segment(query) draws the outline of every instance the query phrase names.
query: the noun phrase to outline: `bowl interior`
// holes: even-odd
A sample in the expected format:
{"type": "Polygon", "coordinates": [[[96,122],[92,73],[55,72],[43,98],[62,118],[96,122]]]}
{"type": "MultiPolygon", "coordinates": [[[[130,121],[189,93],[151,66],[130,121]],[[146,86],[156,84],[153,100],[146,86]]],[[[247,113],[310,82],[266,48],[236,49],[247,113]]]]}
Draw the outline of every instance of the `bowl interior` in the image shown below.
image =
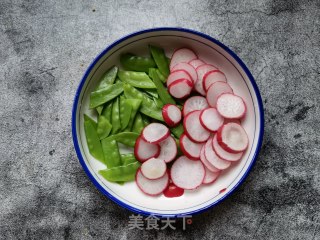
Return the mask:
{"type": "MultiPolygon", "coordinates": [[[[127,37],[115,43],[98,56],[85,75],[81,83],[75,100],[73,124],[73,129],[75,145],[79,159],[85,170],[93,182],[102,192],[121,205],[135,211],[143,214],[168,215],[176,215],[191,214],[207,208],[217,203],[227,196],[243,179],[249,171],[257,155],[261,141],[263,128],[262,123],[263,118],[261,101],[255,85],[250,79],[250,75],[230,52],[217,42],[214,42],[202,35],[189,31],[167,29],[165,30],[147,31],[138,33],[127,37]],[[186,191],[184,195],[178,198],[167,198],[163,196],[155,197],[151,197],[147,196],[140,191],[134,182],[127,183],[123,185],[114,184],[103,179],[97,172],[106,167],[89,154],[85,138],[83,123],[83,114],[85,113],[96,119],[96,113],[89,109],[89,97],[90,93],[96,86],[103,73],[112,66],[116,65],[120,66],[119,59],[120,54],[128,52],[134,53],[138,55],[149,55],[148,48],[148,44],[152,44],[160,46],[165,49],[167,56],[171,57],[173,51],[178,48],[187,47],[193,49],[201,59],[216,66],[226,74],[229,83],[234,90],[235,94],[240,95],[245,101],[247,105],[247,113],[245,118],[242,122],[243,126],[247,132],[250,140],[249,146],[243,157],[240,161],[233,164],[228,170],[224,171],[215,183],[207,186],[202,186],[196,190],[186,191]]],[[[122,151],[131,151],[127,149],[122,148],[122,151]]]]}

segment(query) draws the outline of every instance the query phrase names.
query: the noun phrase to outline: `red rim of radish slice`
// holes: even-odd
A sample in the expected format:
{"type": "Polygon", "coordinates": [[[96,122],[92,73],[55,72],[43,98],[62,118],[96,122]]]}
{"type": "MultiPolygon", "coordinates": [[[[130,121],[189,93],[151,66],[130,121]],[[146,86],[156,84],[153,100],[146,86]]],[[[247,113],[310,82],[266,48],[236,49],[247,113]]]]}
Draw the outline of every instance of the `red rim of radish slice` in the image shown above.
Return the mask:
{"type": "Polygon", "coordinates": [[[167,104],[163,106],[162,111],[162,115],[164,120],[168,126],[173,127],[177,125],[178,125],[182,118],[182,114],[181,111],[176,105],[172,104],[167,104]]]}
{"type": "Polygon", "coordinates": [[[189,113],[196,110],[202,110],[209,107],[209,106],[205,97],[199,96],[193,96],[186,100],[183,106],[183,110],[182,110],[184,118],[188,113],[189,113]]]}
{"type": "Polygon", "coordinates": [[[200,122],[204,128],[208,130],[208,131],[215,132],[222,126],[224,122],[224,118],[220,115],[216,109],[217,108],[209,108],[202,110],[200,116],[200,122]]]}
{"type": "Polygon", "coordinates": [[[237,153],[242,152],[247,149],[249,142],[248,137],[246,132],[240,124],[234,123],[229,123],[227,124],[226,124],[221,127],[220,128],[217,133],[217,140],[220,146],[225,150],[232,153],[237,153]]]}
{"type": "Polygon", "coordinates": [[[171,178],[174,184],[178,187],[189,190],[195,189],[201,185],[205,176],[205,169],[201,161],[195,161],[191,160],[185,156],[181,156],[174,162],[171,168],[170,173],[171,178]]]}
{"type": "Polygon", "coordinates": [[[209,88],[213,83],[218,82],[227,82],[227,79],[224,73],[219,70],[214,70],[206,73],[203,78],[203,87],[206,92],[207,92],[209,88]]]}
{"type": "Polygon", "coordinates": [[[184,128],[185,132],[187,135],[192,141],[200,143],[203,142],[207,141],[210,136],[210,132],[208,131],[201,125],[200,120],[200,115],[201,111],[197,110],[192,112],[191,112],[185,116],[183,123],[184,128]]]}
{"type": "Polygon", "coordinates": [[[142,163],[141,167],[140,167],[142,175],[148,179],[149,179],[153,180],[158,179],[164,176],[167,170],[167,166],[165,161],[163,159],[157,158],[151,158],[146,161],[142,163]]]}
{"type": "Polygon", "coordinates": [[[197,143],[193,141],[184,133],[183,133],[179,139],[180,143],[181,150],[184,154],[185,155],[192,160],[199,160],[200,158],[200,153],[203,146],[203,143],[197,143]]]}
{"type": "Polygon", "coordinates": [[[204,64],[206,64],[203,60],[199,59],[194,59],[190,61],[189,64],[195,68],[195,69],[200,66],[204,64]]]}
{"type": "Polygon", "coordinates": [[[167,172],[165,173],[163,177],[159,178],[160,179],[151,180],[143,176],[142,172],[141,174],[141,169],[139,168],[136,173],[135,177],[135,181],[139,189],[144,193],[151,196],[156,196],[162,193],[167,187],[169,183],[169,177],[167,172]]]}
{"type": "Polygon", "coordinates": [[[223,93],[218,97],[217,102],[217,110],[224,118],[237,119],[241,118],[245,115],[246,111],[246,105],[242,98],[232,93],[223,93]]]}
{"type": "Polygon", "coordinates": [[[226,161],[227,161],[231,162],[238,161],[242,158],[243,154],[243,152],[237,153],[231,153],[227,151],[224,150],[219,144],[217,140],[217,135],[215,135],[212,141],[212,147],[217,156],[226,161]]]}
{"type": "Polygon", "coordinates": [[[209,163],[210,163],[216,168],[220,170],[223,170],[228,168],[231,164],[231,162],[220,158],[216,153],[213,148],[212,143],[213,140],[212,137],[206,142],[205,147],[205,151],[204,149],[205,156],[209,163]]]}
{"type": "Polygon", "coordinates": [[[157,157],[160,153],[160,149],[159,145],[146,142],[140,135],[135,142],[134,153],[135,157],[141,162],[144,162],[153,157],[157,157]]]}
{"type": "Polygon", "coordinates": [[[160,147],[160,153],[157,158],[163,159],[166,163],[170,162],[175,159],[175,158],[177,154],[177,144],[175,140],[172,136],[169,136],[168,138],[163,141],[159,143],[160,147]]]}
{"type": "Polygon", "coordinates": [[[205,74],[209,72],[209,71],[218,70],[218,68],[210,64],[203,64],[196,68],[197,73],[198,77],[198,79],[196,83],[195,84],[195,90],[202,95],[205,95],[206,93],[203,87],[203,82],[204,78],[203,78],[205,74]]]}
{"type": "Polygon", "coordinates": [[[190,61],[198,58],[196,54],[191,50],[187,48],[181,48],[176,50],[175,50],[171,58],[170,65],[170,70],[177,64],[183,62],[190,62],[190,61]]]}
{"type": "Polygon", "coordinates": [[[208,103],[211,107],[216,107],[217,100],[220,95],[224,93],[233,93],[233,91],[229,84],[225,82],[215,82],[208,89],[206,98],[208,103]]]}
{"type": "Polygon", "coordinates": [[[212,172],[218,172],[222,170],[220,170],[215,167],[206,159],[205,154],[205,145],[203,145],[203,146],[200,153],[200,159],[202,163],[203,163],[206,168],[207,168],[212,172]]]}
{"type": "Polygon", "coordinates": [[[219,176],[221,172],[222,171],[216,172],[214,172],[210,171],[206,166],[205,168],[205,177],[203,181],[203,184],[210,184],[217,180],[217,179],[219,176]]]}
{"type": "Polygon", "coordinates": [[[141,135],[143,139],[147,142],[152,143],[158,143],[164,140],[168,137],[170,136],[170,132],[168,128],[164,125],[160,123],[152,123],[148,125],[142,130],[142,134],[141,135]]]}
{"type": "Polygon", "coordinates": [[[177,70],[183,70],[187,72],[191,77],[191,79],[193,82],[194,84],[197,80],[197,73],[194,67],[192,66],[188,63],[182,62],[177,64],[172,68],[172,72],[176,71],[177,70]]]}
{"type": "Polygon", "coordinates": [[[187,79],[180,79],[176,80],[168,86],[168,90],[171,95],[176,98],[181,99],[182,99],[190,95],[191,92],[193,87],[193,83],[191,80],[187,79]]]}
{"type": "Polygon", "coordinates": [[[176,81],[176,80],[183,79],[190,79],[188,80],[192,81],[192,78],[188,72],[184,70],[177,70],[172,72],[171,72],[168,77],[166,83],[167,87],[172,83],[176,81]]]}

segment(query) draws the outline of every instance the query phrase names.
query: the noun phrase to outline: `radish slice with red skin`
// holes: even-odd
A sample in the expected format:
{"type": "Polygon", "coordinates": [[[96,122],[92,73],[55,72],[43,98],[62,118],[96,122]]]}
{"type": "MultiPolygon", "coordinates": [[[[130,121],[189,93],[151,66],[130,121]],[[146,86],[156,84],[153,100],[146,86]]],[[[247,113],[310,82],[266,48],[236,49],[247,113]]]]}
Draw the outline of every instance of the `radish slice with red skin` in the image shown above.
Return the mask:
{"type": "Polygon", "coordinates": [[[168,126],[172,127],[176,126],[180,122],[182,118],[182,114],[181,111],[176,105],[172,104],[167,104],[163,106],[162,111],[162,115],[164,120],[168,126]]]}
{"type": "Polygon", "coordinates": [[[195,68],[195,69],[200,66],[204,64],[206,64],[203,60],[199,59],[196,59],[192,60],[188,63],[195,68]]]}
{"type": "Polygon", "coordinates": [[[181,150],[184,154],[185,155],[192,160],[199,160],[200,158],[200,153],[202,148],[204,144],[202,143],[197,143],[192,141],[186,134],[182,134],[180,138],[180,144],[181,150]]]}
{"type": "Polygon", "coordinates": [[[187,97],[191,92],[193,87],[193,83],[191,80],[187,79],[179,79],[175,81],[168,86],[168,92],[174,97],[180,99],[187,97]]]}
{"type": "Polygon", "coordinates": [[[172,180],[175,185],[183,189],[185,189],[190,190],[195,189],[201,185],[205,176],[205,169],[201,161],[195,161],[191,160],[185,156],[181,156],[174,162],[171,168],[170,175],[172,180]]]}
{"type": "Polygon", "coordinates": [[[214,182],[219,176],[221,171],[217,172],[213,172],[209,170],[209,169],[205,167],[205,177],[203,181],[203,184],[210,184],[214,182]]]}
{"type": "Polygon", "coordinates": [[[189,113],[196,110],[202,110],[209,107],[209,106],[207,102],[206,98],[205,98],[201,96],[193,96],[186,100],[186,101],[183,106],[183,110],[182,110],[184,118],[188,113],[189,113]]]}
{"type": "Polygon", "coordinates": [[[160,153],[158,157],[156,158],[162,159],[167,163],[173,161],[177,154],[177,145],[175,139],[171,136],[168,137],[168,138],[163,141],[159,143],[160,147],[160,153]]]}
{"type": "Polygon", "coordinates": [[[146,142],[141,136],[139,136],[136,141],[134,149],[134,154],[138,161],[139,160],[140,162],[144,162],[153,157],[157,157],[160,153],[160,149],[159,145],[146,142]]]}
{"type": "Polygon", "coordinates": [[[165,162],[163,159],[155,158],[150,158],[141,165],[141,172],[143,175],[145,177],[149,179],[156,179],[160,178],[166,173],[167,167],[165,162]]]}
{"type": "Polygon", "coordinates": [[[178,187],[174,184],[171,182],[168,186],[164,191],[163,193],[165,197],[171,198],[178,197],[182,196],[184,192],[184,189],[178,187]]]}
{"type": "Polygon", "coordinates": [[[233,91],[229,84],[225,82],[215,82],[208,89],[206,98],[208,103],[211,107],[216,107],[217,100],[220,95],[224,93],[233,93],[233,91]]]}
{"type": "Polygon", "coordinates": [[[225,118],[233,119],[237,119],[241,118],[245,115],[246,111],[246,107],[245,103],[241,97],[236,95],[232,93],[224,93],[219,96],[217,100],[217,109],[220,114],[225,118]]]}
{"type": "Polygon", "coordinates": [[[229,152],[234,153],[243,152],[248,146],[249,142],[248,137],[246,132],[240,124],[234,123],[229,123],[224,125],[218,130],[217,135],[217,140],[220,146],[225,150],[229,152]]]}
{"type": "Polygon", "coordinates": [[[192,81],[192,79],[188,72],[187,72],[184,70],[177,70],[175,71],[170,73],[168,77],[166,83],[168,88],[169,85],[177,80],[182,79],[188,79],[192,81]]]}
{"type": "Polygon", "coordinates": [[[214,70],[218,70],[218,68],[212,65],[208,64],[204,64],[196,68],[197,73],[198,77],[198,79],[196,83],[195,84],[195,90],[202,95],[205,95],[206,93],[203,87],[203,82],[205,74],[209,72],[214,70]]]}
{"type": "Polygon", "coordinates": [[[224,121],[224,119],[218,112],[215,108],[209,108],[202,110],[202,111],[200,115],[200,121],[203,127],[207,129],[208,131],[215,132],[223,125],[224,121]]]}
{"type": "Polygon", "coordinates": [[[227,151],[224,150],[219,144],[217,140],[217,135],[215,135],[212,142],[212,146],[214,151],[218,157],[226,161],[232,162],[237,161],[241,159],[243,155],[243,152],[237,153],[231,153],[227,151]]]}
{"type": "Polygon", "coordinates": [[[213,83],[221,81],[222,82],[227,82],[227,79],[224,73],[218,70],[214,70],[205,74],[203,78],[203,87],[206,92],[213,83]]]}
{"type": "Polygon", "coordinates": [[[144,128],[141,135],[143,139],[147,142],[152,143],[158,143],[164,140],[168,137],[170,136],[170,132],[168,128],[164,125],[160,123],[151,123],[144,128]]]}
{"type": "Polygon", "coordinates": [[[231,123],[236,123],[241,125],[241,123],[240,119],[230,119],[224,118],[224,124],[231,123]]]}
{"type": "Polygon", "coordinates": [[[167,173],[167,171],[161,178],[152,180],[145,177],[143,175],[141,171],[141,168],[139,168],[136,173],[135,181],[139,189],[146,194],[151,196],[155,196],[161,194],[167,187],[169,183],[169,177],[167,173]]]}
{"type": "Polygon", "coordinates": [[[179,48],[181,49],[177,49],[173,54],[170,63],[170,70],[177,64],[182,62],[186,62],[186,63],[190,62],[190,61],[198,58],[196,54],[191,50],[187,48],[179,48]]]}
{"type": "Polygon", "coordinates": [[[185,132],[187,135],[191,140],[199,143],[207,141],[207,140],[210,136],[210,132],[208,131],[201,125],[200,120],[200,115],[201,111],[194,111],[190,113],[184,118],[183,124],[185,132]]]}
{"type": "Polygon", "coordinates": [[[223,170],[228,168],[231,164],[231,162],[229,161],[224,160],[219,157],[214,150],[212,144],[213,140],[212,137],[206,142],[205,147],[205,156],[209,163],[210,163],[216,168],[220,170],[223,170]]]}
{"type": "Polygon", "coordinates": [[[221,171],[215,167],[206,159],[205,154],[205,145],[203,145],[203,146],[200,153],[200,159],[206,168],[210,170],[210,171],[215,173],[221,171]]]}
{"type": "Polygon", "coordinates": [[[197,80],[197,73],[194,67],[187,63],[183,62],[181,63],[179,63],[173,67],[171,71],[173,72],[179,70],[183,70],[187,72],[191,77],[191,79],[193,82],[194,84],[197,80]]]}

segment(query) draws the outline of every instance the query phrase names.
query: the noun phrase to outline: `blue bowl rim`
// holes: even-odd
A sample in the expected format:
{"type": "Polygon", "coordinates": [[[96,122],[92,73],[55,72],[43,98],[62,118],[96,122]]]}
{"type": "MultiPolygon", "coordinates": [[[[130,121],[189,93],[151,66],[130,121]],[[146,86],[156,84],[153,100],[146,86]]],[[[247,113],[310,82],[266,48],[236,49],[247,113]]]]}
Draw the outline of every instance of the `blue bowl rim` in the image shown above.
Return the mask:
{"type": "Polygon", "coordinates": [[[151,215],[159,217],[180,217],[188,215],[192,215],[201,213],[217,205],[230,196],[244,181],[253,167],[256,161],[262,145],[264,130],[264,117],[263,102],[257,85],[250,71],[241,59],[230,49],[222,43],[209,35],[194,30],[177,27],[160,27],[158,28],[153,28],[137,31],[127,35],[115,41],[103,50],[91,63],[82,78],[75,95],[73,104],[71,124],[72,128],[72,136],[75,150],[80,163],[88,177],[93,183],[97,189],[110,199],[119,205],[135,213],[147,216],[151,215]],[[141,210],[133,207],[125,203],[113,196],[99,184],[95,177],[90,172],[81,153],[76,132],[76,119],[79,97],[85,82],[89,74],[96,64],[107,52],[120,43],[132,37],[142,34],[152,32],[157,32],[159,31],[176,31],[190,33],[202,37],[216,44],[222,48],[233,57],[246,73],[252,85],[258,101],[259,114],[260,118],[260,128],[257,147],[250,165],[242,177],[232,189],[225,195],[217,201],[203,208],[181,214],[159,214],[141,210]]]}

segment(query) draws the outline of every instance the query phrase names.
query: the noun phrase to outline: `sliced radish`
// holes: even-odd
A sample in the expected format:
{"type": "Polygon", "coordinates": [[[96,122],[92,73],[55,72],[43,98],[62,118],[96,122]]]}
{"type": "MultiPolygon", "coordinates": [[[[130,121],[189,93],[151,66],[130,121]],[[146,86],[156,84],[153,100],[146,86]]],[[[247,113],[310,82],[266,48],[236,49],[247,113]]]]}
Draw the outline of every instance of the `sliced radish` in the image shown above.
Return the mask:
{"type": "Polygon", "coordinates": [[[229,84],[225,82],[215,82],[208,89],[206,98],[208,103],[211,107],[216,107],[217,100],[220,95],[224,93],[233,93],[233,91],[229,84]]]}
{"type": "Polygon", "coordinates": [[[170,70],[177,64],[182,62],[186,62],[187,63],[194,59],[196,59],[198,58],[196,54],[191,50],[187,48],[183,48],[176,50],[173,54],[170,63],[170,70]]]}
{"type": "Polygon", "coordinates": [[[222,82],[227,82],[227,79],[224,73],[218,70],[214,70],[205,74],[203,78],[203,87],[206,92],[213,83],[221,81],[222,82]]]}
{"type": "Polygon", "coordinates": [[[171,198],[178,197],[182,196],[184,192],[184,189],[178,187],[175,185],[176,184],[170,183],[166,189],[165,189],[163,193],[165,197],[171,198]]]}
{"type": "Polygon", "coordinates": [[[168,126],[173,127],[177,125],[181,120],[182,116],[181,111],[176,105],[172,104],[167,104],[163,106],[162,111],[162,115],[164,120],[168,126]]]}
{"type": "Polygon", "coordinates": [[[227,151],[233,153],[241,152],[245,150],[248,146],[249,142],[248,137],[246,132],[240,124],[234,123],[229,123],[222,126],[217,133],[217,140],[220,146],[223,148],[227,151]]]}
{"type": "Polygon", "coordinates": [[[195,90],[199,93],[203,95],[207,94],[206,93],[203,87],[203,82],[205,74],[209,72],[215,70],[219,70],[214,66],[209,64],[205,64],[196,68],[198,79],[196,83],[195,84],[195,90]]]}
{"type": "Polygon", "coordinates": [[[200,66],[206,63],[202,60],[198,59],[193,59],[195,60],[192,60],[188,63],[195,68],[195,69],[200,66]]]}
{"type": "Polygon", "coordinates": [[[180,79],[175,81],[168,86],[168,90],[171,95],[176,98],[180,99],[184,98],[190,94],[193,87],[193,83],[191,80],[187,79],[180,79]]]}
{"type": "Polygon", "coordinates": [[[143,175],[145,177],[149,179],[157,179],[163,176],[166,172],[167,168],[166,164],[164,160],[159,158],[151,158],[143,163],[141,166],[141,172],[143,175]]]}
{"type": "Polygon", "coordinates": [[[200,159],[200,153],[202,148],[204,144],[202,143],[197,143],[190,140],[186,134],[182,134],[180,138],[180,146],[183,153],[189,158],[193,160],[197,160],[200,159]]]}
{"type": "Polygon", "coordinates": [[[217,172],[213,172],[209,170],[209,169],[205,167],[205,177],[203,181],[203,184],[209,184],[214,182],[219,176],[221,171],[217,172]]]}
{"type": "Polygon", "coordinates": [[[199,111],[194,111],[189,113],[184,119],[183,123],[184,129],[186,133],[190,139],[196,142],[205,142],[210,136],[210,132],[205,129],[201,124],[200,121],[200,117],[201,111],[197,110],[199,111]]]}
{"type": "Polygon", "coordinates": [[[238,119],[229,119],[225,118],[224,120],[224,124],[231,123],[236,123],[241,125],[241,121],[238,119]]]}
{"type": "Polygon", "coordinates": [[[202,111],[200,115],[200,121],[203,127],[207,129],[209,131],[215,132],[223,125],[224,121],[224,119],[218,112],[215,108],[209,108],[202,110],[202,111]]]}
{"type": "Polygon", "coordinates": [[[205,154],[205,145],[203,145],[203,146],[200,153],[200,159],[206,168],[207,168],[212,172],[219,172],[220,170],[215,167],[206,159],[205,154]]]}
{"type": "Polygon", "coordinates": [[[168,137],[168,138],[163,141],[159,143],[160,147],[160,153],[158,157],[156,158],[162,159],[167,163],[171,161],[176,157],[177,153],[177,145],[175,139],[171,136],[168,137]]]}
{"type": "Polygon", "coordinates": [[[191,77],[194,84],[197,80],[197,73],[194,67],[187,63],[183,62],[181,63],[179,63],[174,66],[171,70],[173,72],[179,70],[183,70],[187,72],[191,77]]]}
{"type": "Polygon", "coordinates": [[[224,160],[219,157],[214,150],[212,144],[213,141],[212,136],[206,143],[204,153],[205,151],[205,156],[209,163],[210,163],[216,168],[220,170],[223,170],[228,168],[231,164],[231,162],[229,161],[224,160]]]}
{"type": "Polygon", "coordinates": [[[172,180],[175,185],[181,188],[190,190],[199,187],[203,181],[203,180],[205,176],[205,169],[201,161],[195,161],[191,160],[185,156],[181,156],[174,162],[171,168],[171,174],[170,172],[171,178],[172,180]]]}
{"type": "Polygon", "coordinates": [[[209,107],[208,103],[207,102],[206,98],[205,98],[201,96],[193,96],[186,100],[186,101],[183,106],[183,115],[184,117],[189,113],[196,110],[202,110],[209,107]]]}
{"type": "Polygon", "coordinates": [[[151,123],[144,128],[142,132],[142,138],[146,141],[150,143],[158,143],[164,140],[168,137],[170,136],[170,132],[168,128],[164,125],[160,123],[151,123]]]}
{"type": "Polygon", "coordinates": [[[236,161],[240,160],[243,155],[243,152],[237,153],[231,153],[227,151],[224,150],[219,144],[217,140],[217,135],[215,135],[212,142],[212,146],[216,155],[222,159],[230,162],[235,161],[236,161]]]}
{"type": "Polygon", "coordinates": [[[167,172],[160,178],[152,180],[147,178],[142,174],[141,169],[138,169],[136,173],[136,175],[135,180],[137,185],[141,191],[148,195],[155,196],[161,194],[167,187],[169,183],[169,178],[167,172]]]}
{"type": "Polygon", "coordinates": [[[225,118],[229,118],[234,119],[242,118],[245,114],[246,110],[246,106],[245,103],[242,98],[238,96],[231,93],[224,93],[219,96],[217,100],[217,109],[220,114],[225,118]]]}
{"type": "Polygon", "coordinates": [[[160,148],[159,145],[146,142],[141,136],[139,136],[136,141],[134,149],[134,153],[136,158],[141,162],[143,162],[153,157],[157,157],[158,156],[160,152],[160,148]]]}
{"type": "Polygon", "coordinates": [[[192,79],[190,75],[184,70],[176,70],[178,71],[171,72],[167,79],[166,83],[167,85],[167,87],[172,83],[179,79],[188,79],[192,81],[192,79]]]}

